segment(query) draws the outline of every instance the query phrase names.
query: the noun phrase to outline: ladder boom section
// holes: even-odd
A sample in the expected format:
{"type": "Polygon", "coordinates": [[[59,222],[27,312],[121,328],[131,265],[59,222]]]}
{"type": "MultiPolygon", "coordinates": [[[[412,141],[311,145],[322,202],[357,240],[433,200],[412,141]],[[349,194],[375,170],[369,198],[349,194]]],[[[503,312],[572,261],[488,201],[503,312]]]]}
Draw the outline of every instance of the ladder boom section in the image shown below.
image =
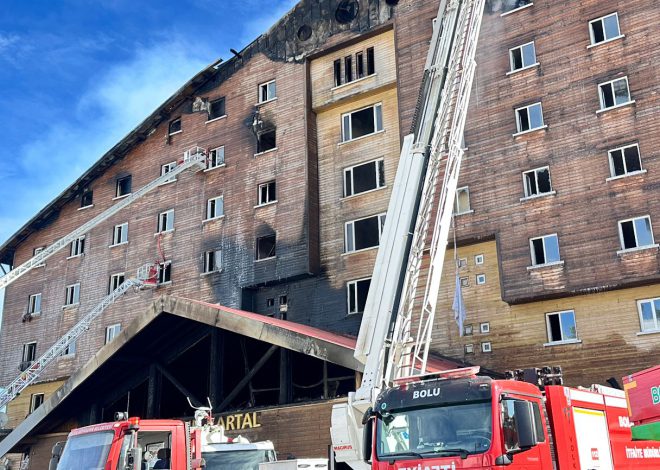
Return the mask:
{"type": "Polygon", "coordinates": [[[88,330],[95,320],[112,304],[132,287],[139,289],[144,285],[143,281],[138,279],[128,279],[107,296],[91,311],[87,314],[41,356],[37,359],[0,393],[0,409],[12,400],[39,377],[46,367],[54,360],[58,357],[79,337],[88,330]]]}
{"type": "Polygon", "coordinates": [[[84,235],[94,228],[157,187],[177,176],[184,171],[195,167],[201,169],[206,168],[206,152],[198,146],[184,153],[184,158],[169,172],[157,178],[112,206],[100,214],[46,248],[24,263],[12,270],[0,279],[0,290],[4,288],[33,269],[42,265],[46,260],[78,238],[84,235]]]}

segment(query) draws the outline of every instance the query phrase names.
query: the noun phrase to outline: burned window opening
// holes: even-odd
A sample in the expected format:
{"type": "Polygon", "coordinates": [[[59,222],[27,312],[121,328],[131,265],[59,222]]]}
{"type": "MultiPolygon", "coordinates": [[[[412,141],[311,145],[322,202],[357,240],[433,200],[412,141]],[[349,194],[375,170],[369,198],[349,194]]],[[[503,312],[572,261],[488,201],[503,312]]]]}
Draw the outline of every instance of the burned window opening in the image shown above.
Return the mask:
{"type": "Polygon", "coordinates": [[[217,119],[226,115],[225,104],[225,98],[223,97],[213,101],[209,103],[208,117],[208,121],[212,120],[217,119]]]}
{"type": "Polygon", "coordinates": [[[378,160],[355,166],[344,170],[344,197],[347,197],[385,187],[384,164],[384,159],[378,160]]]}
{"type": "Polygon", "coordinates": [[[273,128],[259,132],[257,135],[257,154],[262,153],[276,148],[276,129],[273,128]]]}
{"type": "Polygon", "coordinates": [[[130,175],[124,177],[118,178],[116,182],[116,193],[115,197],[120,197],[125,196],[131,193],[132,180],[132,176],[130,175]]]}
{"type": "Polygon", "coordinates": [[[170,136],[174,134],[182,131],[182,127],[181,118],[179,118],[172,120],[169,124],[168,132],[170,136]]]}
{"type": "Polygon", "coordinates": [[[350,283],[347,284],[348,304],[348,315],[352,314],[363,313],[365,308],[369,289],[370,288],[371,278],[348,282],[350,283]]]}
{"type": "Polygon", "coordinates": [[[347,253],[375,247],[379,245],[383,227],[385,222],[385,213],[380,215],[349,222],[345,225],[345,250],[347,253]]]}
{"type": "Polygon", "coordinates": [[[82,208],[89,207],[93,205],[93,191],[89,189],[85,189],[87,190],[84,190],[81,196],[81,203],[80,207],[82,208]]]}
{"type": "Polygon", "coordinates": [[[276,234],[256,238],[256,260],[261,260],[276,257],[276,234]]]}

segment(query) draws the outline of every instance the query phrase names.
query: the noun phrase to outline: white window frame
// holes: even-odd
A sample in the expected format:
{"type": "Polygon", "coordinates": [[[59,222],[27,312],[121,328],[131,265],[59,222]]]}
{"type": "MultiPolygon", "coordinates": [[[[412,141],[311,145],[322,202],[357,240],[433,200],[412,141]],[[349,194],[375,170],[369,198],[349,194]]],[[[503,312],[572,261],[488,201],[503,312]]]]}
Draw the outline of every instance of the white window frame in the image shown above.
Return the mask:
{"type": "Polygon", "coordinates": [[[128,222],[123,223],[114,226],[113,231],[112,242],[111,247],[127,244],[128,242],[128,222]]]}
{"type": "Polygon", "coordinates": [[[655,248],[659,246],[655,241],[655,239],[653,231],[653,227],[650,215],[641,216],[618,221],[619,236],[620,240],[621,250],[618,251],[619,254],[628,252],[641,250],[651,248],[655,248]],[[648,219],[651,230],[651,235],[652,243],[648,245],[644,245],[640,246],[639,243],[637,231],[635,224],[636,220],[648,219]],[[624,237],[623,235],[622,224],[628,222],[632,222],[632,225],[635,237],[635,242],[636,246],[632,248],[625,248],[624,237]]]}
{"type": "Polygon", "coordinates": [[[258,103],[260,104],[272,101],[277,98],[277,91],[276,80],[274,79],[260,84],[259,83],[258,90],[258,103]],[[266,93],[266,99],[263,99],[263,92],[264,88],[266,93]],[[272,84],[275,87],[271,87],[272,84]]]}
{"type": "Polygon", "coordinates": [[[477,274],[475,278],[476,285],[485,285],[486,283],[486,275],[483,273],[479,273],[481,274],[477,274]]]}
{"type": "Polygon", "coordinates": [[[638,143],[634,143],[636,144],[631,144],[612,149],[608,151],[608,159],[610,167],[610,179],[616,179],[638,174],[644,173],[647,171],[643,168],[641,154],[638,143]],[[627,164],[625,156],[625,151],[631,148],[636,148],[639,161],[640,170],[628,171],[627,164]],[[625,171],[622,175],[616,175],[614,161],[611,153],[619,151],[622,153],[622,161],[625,171]]]}
{"type": "Polygon", "coordinates": [[[158,219],[157,234],[162,233],[168,233],[174,231],[174,208],[166,211],[162,212],[158,215],[158,219]]]}
{"type": "Polygon", "coordinates": [[[628,105],[635,102],[632,98],[630,90],[628,76],[624,76],[605,82],[598,84],[598,91],[600,104],[600,108],[597,112],[602,112],[613,109],[628,105]],[[616,104],[616,96],[614,92],[614,83],[623,80],[626,82],[626,86],[628,97],[628,101],[622,103],[616,104]],[[609,86],[614,100],[614,104],[612,106],[606,107],[605,106],[603,91],[603,87],[609,86]]]}
{"type": "Polygon", "coordinates": [[[183,132],[181,116],[176,118],[171,120],[168,124],[168,136],[169,136],[175,135],[183,132]],[[179,121],[179,130],[173,131],[171,130],[172,126],[172,124],[176,122],[177,121],[179,121]]]}
{"type": "Polygon", "coordinates": [[[553,233],[538,237],[534,237],[529,239],[530,254],[531,255],[532,267],[536,267],[549,266],[559,264],[563,264],[563,261],[561,259],[561,252],[559,248],[559,242],[557,233],[553,233]],[[557,240],[557,244],[559,251],[559,260],[553,261],[548,261],[547,258],[546,239],[550,238],[554,236],[557,240]],[[534,249],[533,240],[543,239],[543,249],[545,261],[544,263],[537,263],[535,250],[534,249]]]}
{"type": "Polygon", "coordinates": [[[70,255],[68,259],[79,257],[85,255],[85,242],[86,236],[84,235],[79,237],[71,242],[70,247],[70,255]]]}
{"type": "Polygon", "coordinates": [[[383,118],[382,102],[374,103],[374,104],[350,111],[341,115],[341,143],[349,142],[368,137],[376,134],[382,132],[384,127],[383,118]],[[352,137],[352,115],[370,108],[373,108],[374,132],[357,137],[352,137]],[[380,114],[380,123],[378,118],[380,114]]]}
{"type": "MultiPolygon", "coordinates": [[[[40,253],[47,248],[45,247],[47,246],[38,246],[40,247],[35,247],[33,250],[33,257],[40,253]]],[[[45,267],[46,265],[45,261],[33,267],[36,268],[45,267]]]]}
{"type": "Polygon", "coordinates": [[[273,204],[278,202],[277,199],[277,187],[276,180],[272,180],[267,182],[259,184],[258,187],[258,202],[257,207],[273,204]],[[271,195],[270,194],[270,187],[271,183],[275,185],[274,192],[275,192],[274,199],[270,200],[271,195]],[[266,187],[266,200],[262,200],[262,188],[266,187]]]}
{"type": "Polygon", "coordinates": [[[222,270],[222,249],[217,249],[204,252],[204,257],[203,274],[209,274],[223,271],[222,270]],[[213,260],[210,259],[213,258],[213,260]],[[213,261],[213,263],[210,262],[213,261]]]}
{"type": "Polygon", "coordinates": [[[484,254],[477,254],[479,255],[475,255],[474,259],[475,261],[475,265],[483,265],[485,260],[485,258],[484,254]]]}
{"type": "Polygon", "coordinates": [[[66,286],[65,291],[65,300],[64,307],[70,307],[79,305],[80,301],[80,283],[77,283],[66,286]]]}
{"type": "MultiPolygon", "coordinates": [[[[175,169],[176,169],[177,165],[177,161],[174,161],[161,165],[161,176],[164,176],[175,169]]],[[[176,181],[177,180],[176,176],[166,180],[162,183],[160,184],[163,185],[168,184],[176,181]]]]}
{"type": "Polygon", "coordinates": [[[486,334],[490,333],[490,323],[488,322],[484,322],[480,323],[480,333],[482,334],[486,334]]]}
{"type": "Polygon", "coordinates": [[[117,337],[121,331],[121,323],[117,323],[107,326],[105,330],[105,344],[107,345],[117,337]]]}
{"type": "Polygon", "coordinates": [[[343,194],[344,198],[347,198],[356,196],[385,188],[386,186],[384,171],[384,158],[383,157],[361,163],[348,167],[343,170],[343,194]],[[355,192],[354,169],[363,166],[369,165],[374,163],[376,183],[376,187],[365,191],[355,192]],[[347,182],[349,178],[352,193],[348,194],[347,182]]]}
{"type": "Polygon", "coordinates": [[[126,273],[122,272],[120,273],[116,273],[111,275],[109,279],[109,285],[108,292],[109,294],[113,292],[115,290],[126,280],[125,274],[126,273]]]}
{"type": "Polygon", "coordinates": [[[29,411],[30,415],[32,413],[41,406],[42,406],[45,401],[45,393],[33,393],[35,394],[31,394],[30,401],[30,407],[29,411]],[[40,404],[35,406],[37,396],[41,398],[41,402],[40,404]]]}
{"type": "Polygon", "coordinates": [[[508,15],[533,6],[534,3],[531,0],[530,2],[526,4],[508,11],[501,13],[500,16],[503,17],[508,15]]]}
{"type": "Polygon", "coordinates": [[[209,221],[219,219],[224,217],[224,195],[218,196],[207,200],[206,217],[205,221],[209,221]],[[222,201],[220,205],[222,209],[220,214],[218,216],[218,201],[222,201]]]}
{"type": "Polygon", "coordinates": [[[76,341],[77,340],[73,340],[65,349],[60,356],[65,357],[74,356],[76,353],[77,348],[76,341]]]}
{"type": "Polygon", "coordinates": [[[42,296],[43,295],[40,293],[29,295],[27,313],[33,315],[37,315],[41,314],[41,306],[42,296]]]}
{"type": "Polygon", "coordinates": [[[484,353],[492,353],[492,343],[490,342],[482,342],[481,345],[481,352],[484,353]]]}
{"type": "Polygon", "coordinates": [[[535,45],[535,41],[532,41],[510,49],[509,48],[510,68],[509,74],[524,70],[539,65],[535,45]],[[525,57],[523,51],[525,47],[531,44],[534,52],[534,62],[530,64],[525,64],[525,57]],[[520,49],[522,66],[518,68],[515,68],[514,57],[513,55],[514,51],[520,49]]]}
{"type": "Polygon", "coordinates": [[[515,109],[515,114],[517,129],[517,133],[513,135],[518,135],[527,133],[547,128],[544,117],[543,112],[542,102],[537,102],[526,106],[520,107],[515,109]],[[531,127],[531,122],[529,109],[536,106],[540,107],[541,113],[541,126],[537,127],[531,127]],[[526,130],[522,130],[522,123],[519,112],[526,109],[528,122],[530,126],[530,128],[526,130]]]}
{"type": "Polygon", "coordinates": [[[215,168],[219,168],[225,166],[225,146],[219,146],[209,151],[209,155],[207,171],[215,168]],[[221,162],[219,163],[218,155],[221,155],[221,162]],[[212,157],[214,153],[215,157],[212,157]]]}
{"type": "Polygon", "coordinates": [[[127,176],[120,177],[116,179],[115,186],[115,195],[114,199],[118,199],[126,197],[132,194],[132,175],[125,175],[127,176]],[[130,185],[131,187],[129,191],[125,193],[121,194],[119,194],[121,186],[119,182],[126,180],[130,180],[130,185]]]}
{"type": "Polygon", "coordinates": [[[461,215],[470,214],[475,211],[471,208],[471,200],[469,186],[465,186],[456,189],[455,200],[453,210],[454,215],[457,216],[461,215]],[[459,207],[459,201],[460,199],[458,194],[462,192],[466,192],[467,194],[468,205],[468,209],[459,212],[460,208],[459,207]]]}
{"type": "Polygon", "coordinates": [[[373,279],[370,277],[363,278],[354,280],[346,282],[347,296],[347,309],[348,315],[354,315],[363,313],[363,311],[356,310],[351,312],[351,285],[355,285],[354,294],[355,292],[354,302],[357,310],[358,306],[358,298],[359,300],[358,291],[358,283],[366,281],[370,281],[373,279]]]}
{"type": "Polygon", "coordinates": [[[548,342],[543,345],[546,346],[551,346],[555,345],[568,344],[581,343],[577,328],[577,320],[575,312],[573,309],[568,309],[559,311],[546,313],[546,324],[547,336],[548,342]],[[561,315],[564,313],[568,313],[570,312],[573,316],[573,321],[575,325],[575,338],[571,339],[563,339],[563,329],[561,315]],[[562,335],[562,339],[558,341],[553,341],[551,332],[550,317],[553,315],[558,315],[561,335],[562,335]]]}
{"type": "Polygon", "coordinates": [[[345,223],[344,238],[344,244],[345,254],[352,253],[360,252],[372,249],[379,247],[383,231],[384,221],[385,216],[386,218],[386,212],[377,214],[352,220],[345,223]],[[351,236],[351,246],[354,248],[356,244],[355,241],[355,234],[354,223],[371,218],[378,218],[378,227],[379,231],[378,235],[379,243],[373,246],[364,248],[357,250],[353,249],[349,251],[349,226],[353,227],[350,232],[351,236]]]}
{"type": "Polygon", "coordinates": [[[524,192],[524,196],[523,200],[530,199],[552,195],[557,193],[553,190],[552,182],[552,178],[550,172],[549,166],[545,166],[522,172],[522,175],[524,192]],[[547,169],[550,186],[550,191],[546,192],[540,192],[539,186],[538,175],[539,172],[543,171],[547,169]],[[527,182],[526,176],[531,173],[534,173],[534,181],[536,185],[537,190],[537,194],[531,194],[528,187],[527,182]]]}
{"type": "Polygon", "coordinates": [[[590,48],[602,44],[624,37],[624,36],[621,32],[621,27],[618,15],[616,11],[612,13],[595,19],[590,21],[589,22],[590,48]],[[616,18],[618,33],[619,34],[608,39],[606,36],[606,32],[604,20],[611,16],[615,16],[616,18]],[[598,22],[600,21],[602,25],[603,35],[606,38],[602,41],[596,42],[593,28],[593,24],[598,22]]]}
{"type": "Polygon", "coordinates": [[[172,274],[171,270],[172,262],[171,260],[166,260],[166,261],[158,263],[157,270],[157,285],[167,285],[172,283],[172,274]],[[167,267],[169,267],[169,279],[165,281],[165,274],[167,271],[167,267]],[[162,282],[161,280],[162,277],[162,282]]]}
{"type": "Polygon", "coordinates": [[[660,310],[656,310],[655,305],[655,301],[660,301],[660,296],[655,298],[643,299],[637,301],[637,305],[638,313],[640,324],[640,333],[656,333],[660,332],[660,310]],[[642,304],[649,303],[653,309],[654,313],[654,320],[655,326],[651,329],[645,329],[642,314],[642,304]]]}

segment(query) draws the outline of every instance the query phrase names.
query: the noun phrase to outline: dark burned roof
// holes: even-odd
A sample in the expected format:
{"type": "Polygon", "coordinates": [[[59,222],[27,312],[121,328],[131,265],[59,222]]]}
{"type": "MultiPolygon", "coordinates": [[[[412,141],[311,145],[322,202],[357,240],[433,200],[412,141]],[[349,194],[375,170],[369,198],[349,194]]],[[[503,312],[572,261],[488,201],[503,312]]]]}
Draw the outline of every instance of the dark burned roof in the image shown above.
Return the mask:
{"type": "Polygon", "coordinates": [[[348,31],[364,33],[390,21],[393,7],[386,6],[385,0],[361,0],[357,16],[349,23],[344,24],[337,22],[335,12],[338,0],[302,0],[270,29],[246,47],[237,55],[221,65],[212,64],[197,74],[132,131],[105,154],[79,178],[22,227],[0,247],[0,263],[11,265],[17,247],[36,231],[45,228],[57,218],[64,205],[77,197],[81,192],[110,167],[122,159],[136,146],[143,142],[156,127],[169,120],[171,113],[194,98],[195,94],[203,94],[215,88],[230,77],[253,57],[261,52],[274,61],[303,62],[309,55],[319,51],[331,36],[348,31]],[[313,32],[308,36],[310,28],[313,32]]]}

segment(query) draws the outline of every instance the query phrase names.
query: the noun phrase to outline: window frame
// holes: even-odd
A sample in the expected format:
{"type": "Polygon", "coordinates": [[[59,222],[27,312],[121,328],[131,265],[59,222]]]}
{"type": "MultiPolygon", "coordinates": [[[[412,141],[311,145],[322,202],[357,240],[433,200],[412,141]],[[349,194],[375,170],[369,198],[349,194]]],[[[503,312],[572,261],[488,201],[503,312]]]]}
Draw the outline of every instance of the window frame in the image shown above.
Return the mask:
{"type": "Polygon", "coordinates": [[[540,130],[547,128],[543,112],[543,106],[541,101],[539,101],[525,106],[519,107],[515,109],[516,126],[517,132],[514,136],[520,135],[535,131],[540,130]],[[531,127],[531,122],[529,110],[531,108],[537,106],[537,104],[540,109],[541,113],[541,126],[537,127],[531,127]],[[527,120],[530,128],[526,130],[522,130],[522,122],[519,114],[521,110],[526,110],[527,114],[527,120]]]}
{"type": "Polygon", "coordinates": [[[80,282],[65,286],[65,302],[62,308],[74,307],[80,305],[80,282]]]}
{"type": "Polygon", "coordinates": [[[37,357],[37,341],[31,341],[23,344],[23,351],[21,357],[21,362],[24,363],[29,362],[33,364],[37,357]],[[25,353],[32,351],[31,355],[25,353]],[[30,348],[31,345],[34,345],[34,347],[30,348]]]}
{"type": "Polygon", "coordinates": [[[263,104],[275,100],[277,97],[277,90],[276,79],[273,79],[266,82],[260,83],[258,86],[258,104],[263,104]],[[271,89],[270,86],[271,84],[275,84],[274,91],[274,96],[270,96],[271,89]],[[266,99],[262,99],[262,90],[266,90],[266,99]]]}
{"type": "Polygon", "coordinates": [[[621,26],[618,15],[618,11],[614,12],[589,21],[588,25],[590,38],[590,47],[592,47],[612,41],[620,38],[625,36],[621,32],[621,26]],[[610,38],[606,38],[606,32],[604,20],[611,16],[615,16],[617,25],[618,34],[610,38]],[[596,42],[593,28],[593,24],[600,21],[602,25],[604,40],[596,42]]]}
{"type": "Polygon", "coordinates": [[[165,260],[157,264],[157,273],[156,277],[158,286],[165,285],[172,283],[172,260],[165,260]]]}
{"type": "Polygon", "coordinates": [[[277,233],[273,233],[256,237],[255,242],[255,261],[261,261],[266,260],[273,259],[277,257],[277,233]],[[259,241],[266,238],[270,238],[274,238],[274,245],[273,243],[274,248],[273,255],[264,257],[263,258],[259,257],[259,241]]]}
{"type": "Polygon", "coordinates": [[[115,195],[114,199],[117,199],[129,196],[132,192],[132,175],[128,175],[126,176],[120,177],[116,179],[115,190],[115,195]],[[120,194],[120,190],[122,187],[122,183],[128,180],[128,191],[120,194]]]}
{"type": "Polygon", "coordinates": [[[75,338],[73,341],[66,346],[65,350],[61,353],[60,357],[67,357],[74,356],[76,353],[77,347],[75,338]]]}
{"type": "Polygon", "coordinates": [[[566,344],[570,344],[581,343],[580,337],[578,333],[576,313],[574,309],[569,309],[553,312],[549,312],[545,314],[547,337],[548,341],[543,346],[550,346],[566,344]],[[564,339],[564,336],[562,320],[562,314],[571,312],[573,317],[573,322],[575,326],[575,338],[569,339],[564,339]],[[552,340],[550,317],[557,314],[559,321],[559,329],[562,339],[560,340],[552,340]]]}
{"type": "MultiPolygon", "coordinates": [[[[372,276],[363,278],[347,281],[346,285],[347,305],[347,316],[353,315],[364,314],[364,309],[360,311],[359,308],[359,301],[358,286],[360,282],[369,281],[369,287],[367,291],[367,296],[369,291],[372,279],[372,276]],[[353,284],[355,286],[354,295],[354,299],[351,299],[351,287],[353,284]],[[356,310],[351,312],[351,300],[354,300],[356,310]]],[[[366,306],[366,299],[365,301],[365,308],[366,306]]]]}
{"type": "Polygon", "coordinates": [[[119,273],[111,274],[109,278],[108,292],[108,296],[110,294],[120,286],[126,279],[125,272],[121,272],[119,273]],[[121,279],[121,282],[118,281],[121,279]]]}
{"type": "Polygon", "coordinates": [[[561,259],[561,253],[559,245],[558,234],[553,232],[552,234],[542,235],[544,236],[534,237],[529,239],[530,253],[532,263],[531,267],[538,267],[558,265],[564,263],[561,259]],[[557,245],[559,257],[559,259],[555,261],[547,261],[547,253],[546,244],[545,240],[551,237],[555,237],[557,241],[557,245]],[[539,239],[543,240],[543,249],[544,263],[537,263],[536,255],[534,247],[533,241],[539,239]]]}
{"type": "Polygon", "coordinates": [[[471,206],[471,200],[469,186],[464,186],[456,189],[455,200],[453,207],[453,215],[456,216],[464,215],[473,213],[474,211],[471,206]],[[467,194],[468,206],[468,210],[458,212],[459,208],[458,204],[460,199],[459,195],[460,192],[466,192],[467,194]]]}
{"type": "Polygon", "coordinates": [[[168,124],[168,136],[176,135],[177,134],[182,133],[183,129],[182,128],[182,121],[181,116],[171,120],[168,124]],[[173,131],[172,128],[177,126],[176,125],[178,122],[178,129],[173,131]]]}
{"type": "Polygon", "coordinates": [[[223,145],[209,150],[208,166],[205,171],[211,170],[215,168],[219,168],[225,166],[225,146],[223,145]],[[221,152],[222,156],[222,162],[218,164],[218,156],[221,152]],[[215,165],[214,163],[212,155],[213,152],[215,152],[215,165]]]}
{"type": "Polygon", "coordinates": [[[525,4],[520,6],[504,12],[500,14],[500,18],[516,12],[530,7],[534,5],[533,1],[529,0],[529,2],[525,4]]]}
{"type": "Polygon", "coordinates": [[[632,98],[629,84],[628,75],[604,82],[598,84],[598,92],[599,98],[600,108],[597,112],[602,112],[631,104],[635,102],[632,98]],[[626,84],[627,93],[628,97],[628,101],[622,103],[616,104],[616,95],[614,91],[614,83],[624,80],[626,84]],[[603,91],[603,87],[609,85],[614,102],[613,106],[605,107],[603,91]]]}
{"type": "Polygon", "coordinates": [[[107,345],[117,337],[121,331],[121,323],[116,323],[110,325],[106,327],[105,332],[105,341],[104,345],[107,345]]]}
{"type": "Polygon", "coordinates": [[[258,156],[270,152],[272,152],[278,149],[277,129],[276,127],[272,127],[258,132],[257,137],[257,144],[255,156],[258,156]],[[274,136],[274,145],[268,148],[264,148],[264,144],[262,142],[262,137],[266,134],[270,134],[271,132],[274,136]]]}
{"type": "Polygon", "coordinates": [[[509,73],[510,74],[534,67],[539,65],[538,59],[536,51],[535,41],[533,40],[523,44],[509,49],[510,68],[509,73]],[[530,64],[525,64],[524,47],[530,45],[531,44],[533,49],[534,55],[534,62],[530,64]],[[518,68],[514,68],[514,59],[513,54],[515,50],[520,50],[521,58],[521,62],[522,66],[518,68]]]}
{"type": "Polygon", "coordinates": [[[29,295],[28,300],[28,304],[27,313],[31,315],[40,315],[41,311],[42,293],[38,293],[29,295]]]}
{"type": "Polygon", "coordinates": [[[610,167],[610,176],[609,180],[616,179],[639,174],[646,172],[642,164],[641,152],[639,147],[639,143],[635,143],[622,146],[609,150],[608,151],[608,160],[610,167]],[[637,156],[639,163],[640,170],[628,171],[627,166],[627,162],[625,154],[626,149],[637,148],[637,156]],[[619,175],[615,174],[615,168],[614,161],[612,157],[612,154],[617,151],[621,152],[622,161],[625,171],[623,174],[619,175]]]}
{"type": "Polygon", "coordinates": [[[203,274],[208,274],[217,273],[222,271],[222,249],[218,248],[219,249],[210,250],[203,252],[203,274]],[[213,257],[213,263],[210,262],[213,257]],[[214,269],[208,269],[212,267],[214,269]],[[213,255],[211,258],[211,253],[213,255]]]}
{"type": "Polygon", "coordinates": [[[273,204],[278,202],[277,197],[277,187],[276,180],[271,180],[266,182],[259,184],[257,189],[258,195],[257,205],[254,207],[262,207],[268,205],[273,204]],[[262,188],[266,188],[266,201],[262,200],[262,188]],[[274,199],[270,199],[271,195],[271,185],[274,185],[272,190],[274,199]]]}
{"type": "Polygon", "coordinates": [[[645,215],[617,221],[618,223],[619,236],[621,248],[618,252],[619,254],[629,252],[636,251],[658,247],[658,245],[655,240],[655,237],[653,231],[653,227],[650,215],[645,215]],[[648,245],[644,245],[640,246],[638,238],[637,229],[635,225],[635,221],[642,219],[648,219],[649,224],[652,243],[648,245]],[[622,223],[632,222],[633,231],[635,236],[635,242],[636,246],[631,248],[626,248],[623,234],[622,223]]]}
{"type": "Polygon", "coordinates": [[[656,298],[641,299],[636,301],[640,326],[640,334],[656,333],[660,333],[660,309],[656,310],[655,306],[655,302],[660,302],[660,297],[654,297],[656,298]],[[642,303],[650,303],[653,309],[654,313],[654,321],[655,325],[653,329],[644,329],[644,323],[642,313],[642,303]]]}
{"type": "Polygon", "coordinates": [[[157,229],[156,234],[162,234],[169,233],[174,231],[174,225],[175,221],[174,214],[174,209],[170,209],[159,213],[158,218],[157,229]],[[163,222],[165,222],[165,226],[163,228],[163,222]]]}
{"type": "Polygon", "coordinates": [[[374,135],[384,131],[384,126],[383,105],[381,101],[370,105],[341,114],[341,144],[354,141],[374,135]],[[358,137],[353,137],[352,122],[352,115],[370,108],[373,108],[373,114],[374,132],[362,135],[358,137]],[[346,118],[348,118],[348,134],[347,131],[347,123],[346,118]],[[381,111],[377,111],[378,108],[381,111]],[[380,121],[378,118],[380,115],[380,121]]]}
{"type": "Polygon", "coordinates": [[[30,395],[30,403],[29,414],[32,414],[37,409],[41,406],[42,406],[45,401],[45,393],[35,393],[30,395]],[[35,406],[35,402],[36,402],[39,401],[41,402],[35,406]]]}
{"type": "MultiPolygon", "coordinates": [[[[160,177],[164,176],[169,173],[177,167],[177,161],[174,161],[161,165],[161,172],[160,177]]],[[[177,180],[176,176],[173,177],[164,181],[164,182],[160,184],[163,185],[171,183],[177,181],[177,180]]]]}
{"type": "Polygon", "coordinates": [[[225,216],[224,205],[224,195],[220,195],[222,196],[217,196],[213,198],[209,198],[207,201],[206,210],[206,217],[204,220],[205,222],[220,219],[225,216]],[[222,210],[220,215],[218,215],[218,206],[217,201],[222,201],[220,206],[222,210]],[[213,216],[211,216],[212,208],[213,206],[213,216]]]}
{"type": "Polygon", "coordinates": [[[113,227],[112,240],[110,247],[114,247],[123,245],[128,243],[128,222],[121,223],[123,224],[118,224],[113,227]]]}
{"type": "MultiPolygon", "coordinates": [[[[33,248],[33,257],[44,251],[46,248],[46,246],[40,246],[33,248]]],[[[45,261],[37,265],[34,265],[34,268],[38,268],[45,267],[46,265],[45,261]]]]}
{"type": "Polygon", "coordinates": [[[549,165],[544,166],[536,168],[522,172],[524,196],[521,200],[533,199],[553,195],[557,193],[553,188],[551,175],[549,165]],[[546,192],[540,192],[539,187],[538,173],[543,170],[547,170],[548,174],[548,178],[550,186],[550,191],[546,192]],[[526,176],[531,173],[534,173],[534,180],[537,190],[537,194],[529,194],[526,176]]]}
{"type": "Polygon", "coordinates": [[[387,212],[383,212],[377,214],[348,221],[344,225],[344,254],[348,254],[360,252],[376,248],[378,248],[382,239],[383,230],[387,212]],[[379,231],[378,234],[378,244],[373,246],[363,248],[355,250],[348,250],[349,244],[348,242],[349,238],[349,224],[353,227],[351,231],[352,237],[351,243],[354,248],[356,246],[355,237],[355,223],[372,218],[377,218],[379,231]]]}
{"type": "Polygon", "coordinates": [[[86,235],[77,238],[70,243],[70,254],[67,259],[77,258],[83,256],[85,253],[85,243],[86,235]]]}
{"type": "Polygon", "coordinates": [[[225,96],[209,101],[208,107],[207,118],[207,122],[211,122],[223,118],[227,116],[226,111],[226,97],[225,96]],[[222,102],[223,114],[212,117],[212,113],[214,104],[218,104],[218,103],[222,102]]]}
{"type": "Polygon", "coordinates": [[[380,157],[375,159],[360,163],[343,169],[343,198],[350,198],[382,189],[388,187],[385,180],[384,157],[380,157]],[[359,192],[355,192],[355,185],[354,170],[357,168],[373,164],[375,169],[376,186],[374,188],[359,192]],[[348,194],[347,178],[350,177],[350,188],[352,193],[348,194]]]}
{"type": "Polygon", "coordinates": [[[81,194],[81,204],[79,209],[83,209],[91,207],[93,207],[93,190],[92,190],[88,188],[84,190],[83,190],[81,194]],[[85,205],[85,202],[88,197],[89,199],[89,203],[85,205]]]}

